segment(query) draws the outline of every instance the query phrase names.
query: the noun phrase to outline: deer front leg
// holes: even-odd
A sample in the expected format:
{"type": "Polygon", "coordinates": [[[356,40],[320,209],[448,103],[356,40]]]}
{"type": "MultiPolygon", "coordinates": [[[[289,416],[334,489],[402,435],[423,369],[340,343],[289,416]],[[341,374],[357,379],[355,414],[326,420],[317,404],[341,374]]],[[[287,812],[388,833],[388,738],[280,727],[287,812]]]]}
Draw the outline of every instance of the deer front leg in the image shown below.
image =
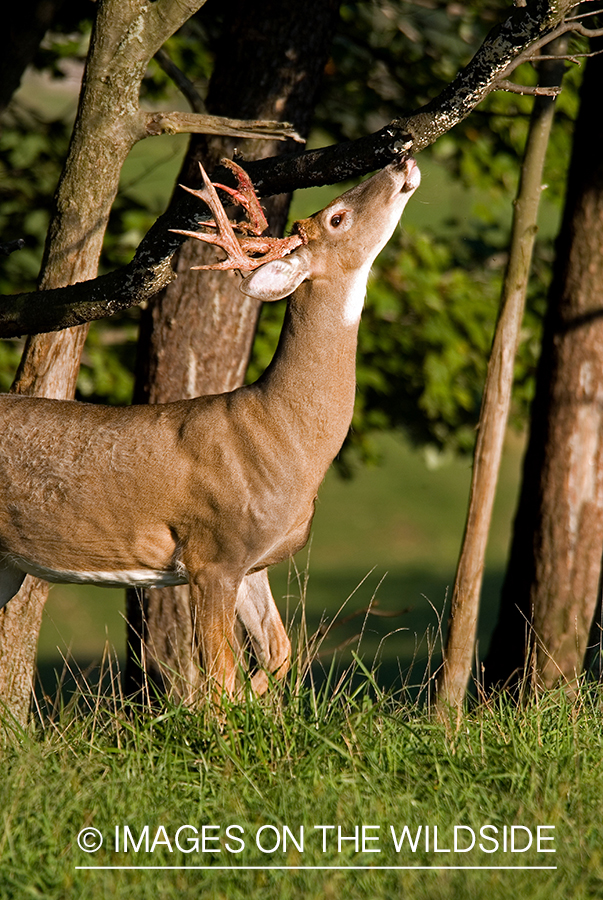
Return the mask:
{"type": "Polygon", "coordinates": [[[207,568],[193,575],[189,568],[191,608],[194,632],[200,653],[204,673],[214,698],[218,701],[223,693],[233,697],[236,673],[235,657],[233,651],[237,646],[235,635],[237,584],[218,570],[207,568]]]}
{"type": "Polygon", "coordinates": [[[281,680],[289,669],[291,652],[291,646],[270,588],[267,571],[263,570],[246,576],[241,583],[237,594],[236,607],[237,617],[251,643],[258,663],[261,668],[252,675],[251,682],[252,688],[258,694],[264,693],[269,683],[268,673],[281,680]]]}

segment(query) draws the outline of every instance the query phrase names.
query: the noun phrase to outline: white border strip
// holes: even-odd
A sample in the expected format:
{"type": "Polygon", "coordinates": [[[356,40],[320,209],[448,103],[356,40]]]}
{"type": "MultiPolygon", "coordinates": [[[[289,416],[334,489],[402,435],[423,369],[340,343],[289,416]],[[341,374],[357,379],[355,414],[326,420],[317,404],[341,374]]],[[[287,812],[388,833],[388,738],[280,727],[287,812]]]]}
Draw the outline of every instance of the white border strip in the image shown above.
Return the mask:
{"type": "Polygon", "coordinates": [[[274,871],[327,870],[345,871],[350,870],[379,871],[404,870],[535,870],[556,870],[557,866],[520,865],[512,866],[477,866],[465,865],[433,866],[425,865],[397,866],[242,866],[223,866],[215,865],[199,866],[191,865],[185,866],[121,865],[109,865],[107,866],[76,866],[76,870],[195,870],[241,872],[248,871],[274,871]]]}

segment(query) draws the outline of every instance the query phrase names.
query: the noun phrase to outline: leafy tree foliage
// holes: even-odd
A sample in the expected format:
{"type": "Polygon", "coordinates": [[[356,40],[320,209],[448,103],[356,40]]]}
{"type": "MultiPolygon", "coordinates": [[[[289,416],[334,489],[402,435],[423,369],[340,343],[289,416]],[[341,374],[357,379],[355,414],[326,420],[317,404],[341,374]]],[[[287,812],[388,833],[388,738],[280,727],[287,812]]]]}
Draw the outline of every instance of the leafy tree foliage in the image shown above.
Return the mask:
{"type": "MultiPolygon", "coordinates": [[[[350,472],[356,456],[372,457],[371,433],[379,428],[403,428],[418,444],[466,452],[472,445],[488,351],[494,326],[506,241],[506,206],[509,210],[518,174],[517,160],[525,139],[531,98],[498,92],[490,95],[479,111],[424,153],[476,196],[469,224],[451,218],[435,234],[404,229],[379,260],[372,279],[360,334],[357,409],[350,438],[340,460],[342,471],[350,472]]],[[[495,0],[486,6],[474,0],[449,5],[437,0],[343,2],[341,24],[325,74],[324,89],[316,113],[316,127],[331,140],[356,137],[379,128],[391,118],[426,103],[466,63],[507,2],[495,0]]],[[[66,148],[71,121],[59,115],[42,115],[17,98],[6,113],[0,147],[0,232],[5,240],[24,236],[28,246],[4,262],[0,283],[2,292],[24,291],[35,282],[53,194],[66,148]]],[[[93,326],[79,382],[79,394],[85,399],[127,403],[131,393],[137,311],[93,326]]],[[[210,2],[167,43],[170,56],[203,95],[211,69],[213,52],[220,35],[220,6],[210,2]]],[[[130,185],[124,185],[113,210],[101,266],[105,270],[123,264],[160,210],[130,185]]],[[[539,247],[518,373],[515,416],[521,422],[530,396],[539,344],[540,318],[549,279],[552,229],[539,247]]],[[[78,23],[70,6],[45,40],[34,64],[56,81],[83,64],[89,20],[78,23]]],[[[548,175],[550,201],[547,214],[554,219],[562,193],[580,70],[575,66],[561,99],[548,175]]],[[[270,304],[263,313],[250,375],[255,376],[271,357],[282,313],[270,304]]],[[[142,92],[154,101],[175,93],[172,84],[160,65],[151,64],[142,92]]],[[[0,355],[0,387],[9,386],[18,353],[18,343],[6,341],[0,355]]],[[[530,84],[536,80],[532,68],[525,65],[516,78],[530,84]]]]}
{"type": "MultiPolygon", "coordinates": [[[[359,394],[353,432],[346,446],[369,454],[372,429],[402,427],[416,442],[440,449],[471,450],[505,259],[512,198],[515,193],[533,98],[495,91],[474,114],[426,152],[474,197],[469,224],[459,219],[446,222],[445,234],[412,234],[403,228],[376,265],[361,326],[358,376],[359,394]]],[[[418,4],[395,2],[345,4],[323,101],[318,110],[319,123],[338,140],[378,128],[400,111],[415,108],[427,102],[468,58],[504,4],[439,4],[429,1],[418,4]]],[[[566,77],[547,165],[547,199],[543,239],[536,244],[535,265],[516,376],[514,422],[524,424],[534,387],[534,373],[539,353],[541,324],[553,259],[551,242],[564,193],[567,163],[582,69],[574,65],[566,77]]],[[[514,77],[519,83],[536,84],[534,67],[523,66],[514,77]]]]}

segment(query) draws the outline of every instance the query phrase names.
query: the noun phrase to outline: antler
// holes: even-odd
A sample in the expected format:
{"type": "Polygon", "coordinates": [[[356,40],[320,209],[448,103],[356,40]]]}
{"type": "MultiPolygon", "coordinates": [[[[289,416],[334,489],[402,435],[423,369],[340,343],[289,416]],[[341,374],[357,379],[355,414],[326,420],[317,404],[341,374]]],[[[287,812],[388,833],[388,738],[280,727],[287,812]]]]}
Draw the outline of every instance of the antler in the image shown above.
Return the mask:
{"type": "Polygon", "coordinates": [[[226,254],[226,259],[212,265],[195,266],[194,269],[211,270],[237,269],[241,271],[251,271],[267,262],[284,257],[297,247],[306,242],[302,234],[295,234],[285,238],[261,237],[268,224],[250,179],[246,172],[232,160],[224,159],[220,162],[234,173],[238,184],[236,189],[220,184],[213,185],[200,162],[199,166],[204,184],[198,191],[181,184],[186,191],[206,202],[213,214],[215,220],[204,223],[204,227],[216,230],[198,232],[170,229],[174,232],[219,246],[226,254]],[[249,221],[231,223],[218,196],[216,187],[225,192],[245,209],[249,221]],[[242,235],[235,234],[235,229],[241,231],[242,235]]]}

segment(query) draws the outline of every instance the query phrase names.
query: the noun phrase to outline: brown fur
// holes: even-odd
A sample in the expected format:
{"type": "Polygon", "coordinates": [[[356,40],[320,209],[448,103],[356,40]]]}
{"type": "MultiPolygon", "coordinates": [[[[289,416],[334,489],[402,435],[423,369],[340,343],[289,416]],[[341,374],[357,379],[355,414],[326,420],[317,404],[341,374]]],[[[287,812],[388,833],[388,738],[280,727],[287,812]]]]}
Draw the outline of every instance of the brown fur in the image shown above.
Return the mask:
{"type": "MultiPolygon", "coordinates": [[[[259,381],[229,393],[161,405],[120,408],[7,395],[0,397],[0,584],[0,605],[14,595],[26,571],[54,580],[126,583],[190,582],[192,613],[206,671],[220,687],[232,694],[235,677],[235,628],[238,616],[252,636],[266,669],[283,674],[288,664],[289,644],[263,570],[298,551],[307,541],[318,487],[345,437],[351,420],[355,393],[355,358],[359,312],[370,264],[391,235],[405,203],[418,184],[418,171],[412,162],[390,166],[299,225],[309,242],[284,260],[264,266],[245,281],[243,291],[274,300],[298,285],[290,298],[280,343],[273,362],[259,381]]],[[[260,691],[267,683],[263,674],[254,681],[260,691]]]]}

